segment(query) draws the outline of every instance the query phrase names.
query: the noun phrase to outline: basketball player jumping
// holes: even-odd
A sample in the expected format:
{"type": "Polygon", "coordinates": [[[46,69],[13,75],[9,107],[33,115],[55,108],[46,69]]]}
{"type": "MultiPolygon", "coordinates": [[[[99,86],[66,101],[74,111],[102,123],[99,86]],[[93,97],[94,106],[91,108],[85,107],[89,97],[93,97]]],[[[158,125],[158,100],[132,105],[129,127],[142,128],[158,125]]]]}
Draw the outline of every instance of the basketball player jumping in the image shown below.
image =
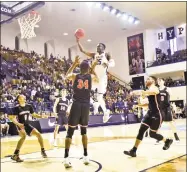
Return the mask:
{"type": "MultiPolygon", "coordinates": [[[[103,120],[103,122],[107,122],[109,119],[109,117],[110,111],[106,109],[106,105],[103,96],[106,92],[108,78],[107,80],[107,71],[109,67],[113,67],[115,66],[115,62],[114,61],[111,57],[110,54],[105,52],[106,47],[103,43],[99,43],[97,46],[97,53],[93,53],[85,51],[80,43],[79,39],[77,37],[77,41],[80,51],[86,55],[94,60],[96,60],[98,61],[97,65],[95,69],[96,75],[97,75],[99,79],[99,83],[97,84],[93,84],[93,90],[97,89],[97,100],[101,107],[104,113],[103,120]]],[[[98,110],[98,106],[93,107],[96,108],[97,108],[97,112],[98,110]]]]}
{"type": "Polygon", "coordinates": [[[71,107],[71,105],[69,101],[66,97],[67,95],[67,91],[65,87],[60,91],[60,97],[58,97],[55,101],[53,108],[53,112],[57,115],[57,123],[55,127],[54,134],[54,146],[58,146],[57,145],[56,139],[59,129],[60,126],[64,126],[67,131],[68,126],[67,123],[68,125],[68,120],[67,113],[68,115],[71,107]]]}
{"type": "MultiPolygon", "coordinates": [[[[90,95],[91,91],[92,83],[98,82],[98,79],[96,75],[93,75],[89,74],[89,64],[85,61],[83,61],[80,65],[80,74],[75,74],[71,72],[75,69],[75,67],[79,65],[79,59],[78,55],[75,59],[75,61],[68,71],[66,77],[67,79],[72,81],[73,83],[73,92],[74,90],[73,99],[73,103],[70,112],[68,124],[68,129],[66,138],[65,143],[65,153],[64,157],[65,159],[64,164],[65,168],[70,168],[71,164],[68,157],[69,155],[69,151],[71,143],[75,128],[76,128],[79,123],[82,137],[82,142],[84,151],[83,162],[85,165],[89,164],[89,160],[87,150],[87,129],[89,117],[90,105],[90,95]]],[[[93,72],[97,62],[94,62],[92,68],[93,66],[93,72]]]]}
{"type": "Polygon", "coordinates": [[[19,104],[14,107],[10,116],[9,114],[9,119],[16,125],[18,132],[21,137],[19,141],[18,142],[16,149],[13,156],[12,155],[11,159],[16,161],[17,162],[24,162],[22,161],[24,160],[20,159],[19,154],[21,148],[26,138],[26,135],[33,136],[33,135],[36,136],[41,147],[41,153],[43,157],[43,158],[47,158],[47,156],[44,148],[44,144],[42,136],[38,130],[28,123],[30,113],[33,117],[38,118],[42,118],[42,116],[35,113],[32,106],[30,104],[26,104],[26,98],[24,95],[20,95],[17,97],[19,104]]]}
{"type": "MultiPolygon", "coordinates": [[[[159,102],[160,96],[158,87],[154,86],[157,81],[155,77],[149,77],[146,81],[146,85],[148,88],[148,90],[144,91],[138,91],[140,92],[135,91],[131,94],[146,96],[147,96],[148,100],[148,107],[149,109],[146,116],[144,116],[138,133],[134,147],[129,151],[124,151],[124,154],[128,155],[132,157],[136,157],[136,153],[137,149],[141,142],[143,138],[144,134],[149,127],[150,129],[150,134],[149,132],[150,137],[160,141],[164,141],[165,144],[164,145],[163,150],[168,150],[173,141],[172,139],[166,139],[161,135],[157,133],[157,131],[160,127],[162,123],[162,115],[161,115],[158,102],[159,102]]],[[[142,107],[144,106],[146,105],[142,105],[142,107]]]]}
{"type": "MultiPolygon", "coordinates": [[[[171,90],[163,84],[165,84],[165,83],[164,79],[160,78],[159,77],[157,81],[159,86],[160,92],[160,105],[163,116],[163,121],[169,123],[171,130],[172,130],[176,141],[178,142],[180,141],[178,136],[177,133],[176,127],[173,120],[170,104],[170,100],[171,90]]],[[[159,142],[158,140],[157,143],[159,142]]]]}

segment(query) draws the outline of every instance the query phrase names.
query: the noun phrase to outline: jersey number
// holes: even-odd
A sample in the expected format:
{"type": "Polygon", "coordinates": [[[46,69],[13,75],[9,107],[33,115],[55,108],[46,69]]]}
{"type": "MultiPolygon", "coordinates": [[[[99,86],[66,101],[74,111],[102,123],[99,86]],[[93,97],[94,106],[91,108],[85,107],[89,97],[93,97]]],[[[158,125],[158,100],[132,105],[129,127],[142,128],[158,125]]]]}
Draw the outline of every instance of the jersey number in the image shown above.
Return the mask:
{"type": "Polygon", "coordinates": [[[161,96],[161,101],[164,101],[164,96],[161,96]]]}
{"type": "Polygon", "coordinates": [[[65,111],[65,106],[61,106],[60,110],[63,111],[65,111]]]}
{"type": "Polygon", "coordinates": [[[97,62],[98,60],[98,65],[101,65],[102,59],[98,59],[97,62]]]}
{"type": "Polygon", "coordinates": [[[88,89],[88,80],[82,81],[84,80],[80,79],[79,78],[77,88],[80,89],[84,88],[87,89],[88,89]]]}

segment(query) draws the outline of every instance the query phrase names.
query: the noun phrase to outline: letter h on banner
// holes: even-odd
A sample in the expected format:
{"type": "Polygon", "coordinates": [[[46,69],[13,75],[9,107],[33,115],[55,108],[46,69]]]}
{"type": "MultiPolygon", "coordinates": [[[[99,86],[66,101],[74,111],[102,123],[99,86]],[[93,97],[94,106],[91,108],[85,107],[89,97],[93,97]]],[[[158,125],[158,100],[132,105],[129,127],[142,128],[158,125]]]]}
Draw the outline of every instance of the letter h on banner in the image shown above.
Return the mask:
{"type": "Polygon", "coordinates": [[[175,31],[174,27],[171,27],[166,29],[167,36],[167,40],[174,39],[175,37],[175,31]]]}
{"type": "Polygon", "coordinates": [[[165,34],[166,30],[164,29],[160,30],[157,32],[157,38],[158,42],[160,42],[165,41],[166,33],[165,34]]]}

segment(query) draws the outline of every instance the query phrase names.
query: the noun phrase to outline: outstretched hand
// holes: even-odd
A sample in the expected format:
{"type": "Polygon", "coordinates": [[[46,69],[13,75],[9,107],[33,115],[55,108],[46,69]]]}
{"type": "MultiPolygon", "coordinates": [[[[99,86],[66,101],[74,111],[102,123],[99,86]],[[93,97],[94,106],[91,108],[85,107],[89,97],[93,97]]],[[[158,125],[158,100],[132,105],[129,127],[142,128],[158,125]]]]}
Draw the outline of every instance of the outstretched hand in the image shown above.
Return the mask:
{"type": "Polygon", "coordinates": [[[81,57],[77,56],[76,55],[74,63],[76,64],[80,64],[80,58],[81,57]]]}

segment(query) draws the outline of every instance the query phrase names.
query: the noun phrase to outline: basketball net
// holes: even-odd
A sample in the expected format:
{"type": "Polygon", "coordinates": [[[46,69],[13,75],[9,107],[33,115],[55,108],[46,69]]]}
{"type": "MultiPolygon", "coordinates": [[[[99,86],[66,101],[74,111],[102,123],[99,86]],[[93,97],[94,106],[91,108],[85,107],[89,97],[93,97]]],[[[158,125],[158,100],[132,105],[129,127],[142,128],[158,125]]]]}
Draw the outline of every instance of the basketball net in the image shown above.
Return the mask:
{"type": "Polygon", "coordinates": [[[18,19],[19,27],[20,25],[21,38],[24,39],[30,39],[37,36],[36,35],[35,33],[34,30],[35,27],[39,27],[40,26],[36,25],[41,19],[41,17],[37,12],[33,11],[27,15],[24,16],[18,19]]]}

